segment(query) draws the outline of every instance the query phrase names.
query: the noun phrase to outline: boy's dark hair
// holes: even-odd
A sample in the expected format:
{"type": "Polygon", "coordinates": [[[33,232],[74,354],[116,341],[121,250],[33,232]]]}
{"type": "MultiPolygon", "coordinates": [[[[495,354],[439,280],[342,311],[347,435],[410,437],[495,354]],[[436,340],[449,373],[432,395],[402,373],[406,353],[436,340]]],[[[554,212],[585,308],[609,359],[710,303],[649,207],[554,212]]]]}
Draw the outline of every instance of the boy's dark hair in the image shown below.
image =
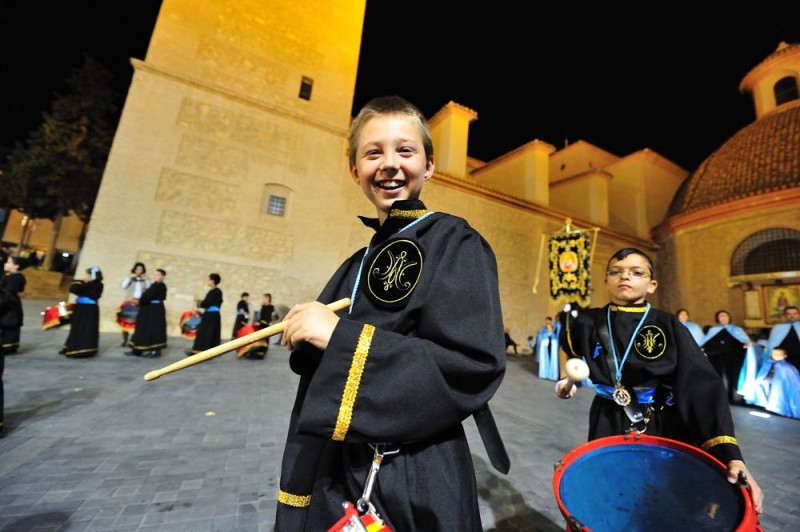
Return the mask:
{"type": "Polygon", "coordinates": [[[163,269],[159,268],[155,270],[161,274],[161,275],[165,277],[166,275],[166,271],[163,269]]]}
{"type": "Polygon", "coordinates": [[[783,310],[784,314],[785,314],[787,310],[800,310],[797,306],[793,305],[789,305],[783,308],[785,309],[783,310]]]}
{"type": "Polygon", "coordinates": [[[220,284],[221,280],[221,278],[219,274],[215,273],[211,273],[210,275],[209,273],[209,279],[211,279],[215,284],[216,285],[220,284]]]}
{"type": "Polygon", "coordinates": [[[610,258],[607,264],[607,270],[612,261],[619,261],[633,254],[641,256],[647,261],[651,279],[655,279],[656,277],[653,261],[646,253],[636,248],[623,248],[614,253],[610,258]]]}
{"type": "Polygon", "coordinates": [[[727,314],[731,319],[731,315],[730,312],[724,309],[720,309],[722,310],[718,310],[715,314],[715,318],[714,318],[716,323],[720,323],[719,318],[719,317],[722,313],[727,314]]]}
{"type": "Polygon", "coordinates": [[[247,292],[242,292],[240,297],[242,298],[247,297],[249,297],[249,293],[247,292]]]}

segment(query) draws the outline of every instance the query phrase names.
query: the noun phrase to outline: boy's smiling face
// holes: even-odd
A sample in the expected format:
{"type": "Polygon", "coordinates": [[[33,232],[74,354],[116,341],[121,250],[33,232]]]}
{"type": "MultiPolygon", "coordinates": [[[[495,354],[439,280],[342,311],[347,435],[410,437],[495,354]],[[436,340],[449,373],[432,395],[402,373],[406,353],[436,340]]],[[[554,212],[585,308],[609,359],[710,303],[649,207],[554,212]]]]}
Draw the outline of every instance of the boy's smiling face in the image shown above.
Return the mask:
{"type": "Polygon", "coordinates": [[[359,136],[355,164],[350,170],[354,180],[361,188],[366,197],[376,206],[380,223],[386,220],[393,204],[396,200],[418,199],[424,182],[432,176],[434,168],[433,159],[427,161],[421,135],[410,119],[401,115],[385,115],[375,117],[365,124],[359,136]]]}
{"type": "Polygon", "coordinates": [[[644,302],[647,295],[655,292],[658,282],[652,278],[648,261],[640,255],[633,253],[618,261],[613,260],[609,263],[605,281],[611,302],[618,305],[630,305],[644,302]]]}

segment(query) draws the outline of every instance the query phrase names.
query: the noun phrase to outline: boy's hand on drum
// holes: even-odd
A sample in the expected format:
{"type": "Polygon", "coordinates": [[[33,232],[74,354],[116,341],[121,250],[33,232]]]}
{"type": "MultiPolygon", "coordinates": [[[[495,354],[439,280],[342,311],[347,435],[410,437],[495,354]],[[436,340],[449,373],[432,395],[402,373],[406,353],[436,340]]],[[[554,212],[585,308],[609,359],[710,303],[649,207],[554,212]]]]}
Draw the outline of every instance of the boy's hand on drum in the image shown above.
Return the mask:
{"type": "Polygon", "coordinates": [[[727,478],[728,482],[735,484],[741,481],[749,487],[756,514],[763,514],[763,493],[760,487],[753,477],[750,475],[749,471],[743,461],[737,460],[731,460],[727,465],[727,478]]]}

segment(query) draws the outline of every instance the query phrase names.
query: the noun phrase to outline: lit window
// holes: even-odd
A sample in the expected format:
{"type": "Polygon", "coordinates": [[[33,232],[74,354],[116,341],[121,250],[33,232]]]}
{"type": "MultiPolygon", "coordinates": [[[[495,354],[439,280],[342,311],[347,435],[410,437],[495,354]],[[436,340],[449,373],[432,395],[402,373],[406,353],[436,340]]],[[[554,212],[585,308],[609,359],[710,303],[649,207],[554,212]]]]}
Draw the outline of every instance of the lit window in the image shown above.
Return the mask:
{"type": "Polygon", "coordinates": [[[286,203],[286,198],[278,196],[270,195],[268,202],[267,209],[267,213],[270,215],[279,216],[283,217],[285,215],[286,203]]]}

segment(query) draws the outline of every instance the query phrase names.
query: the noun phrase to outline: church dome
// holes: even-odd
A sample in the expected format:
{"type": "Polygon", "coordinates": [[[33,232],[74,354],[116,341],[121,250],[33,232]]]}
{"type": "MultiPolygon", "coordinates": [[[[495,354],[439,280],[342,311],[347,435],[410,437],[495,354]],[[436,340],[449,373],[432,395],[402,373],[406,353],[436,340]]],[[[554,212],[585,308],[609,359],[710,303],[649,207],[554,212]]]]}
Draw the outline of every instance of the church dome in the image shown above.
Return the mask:
{"type": "Polygon", "coordinates": [[[681,184],[669,208],[668,217],[691,212],[761,194],[800,186],[800,101],[784,105],[740,130],[700,164],[696,171],[681,184]]]}

